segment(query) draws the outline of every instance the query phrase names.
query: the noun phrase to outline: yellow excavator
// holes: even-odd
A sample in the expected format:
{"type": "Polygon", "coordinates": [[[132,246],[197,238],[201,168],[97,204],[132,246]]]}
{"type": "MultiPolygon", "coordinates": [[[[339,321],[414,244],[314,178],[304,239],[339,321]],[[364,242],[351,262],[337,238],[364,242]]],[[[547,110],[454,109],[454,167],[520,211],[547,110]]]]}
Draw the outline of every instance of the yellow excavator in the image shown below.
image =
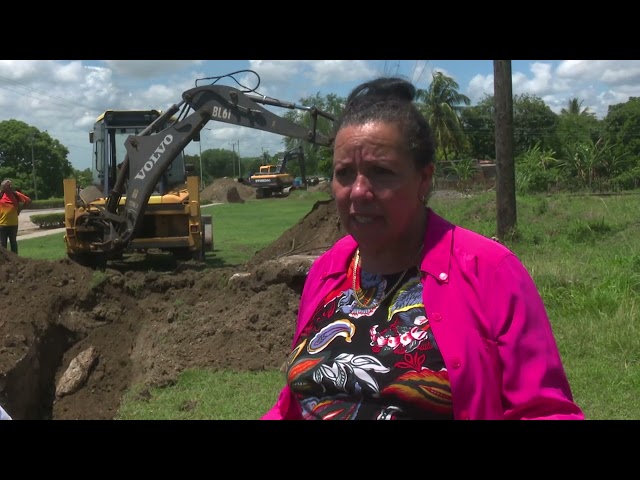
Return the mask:
{"type": "Polygon", "coordinates": [[[80,190],[74,178],[64,179],[65,225],[64,241],[69,259],[94,267],[105,266],[107,260],[121,258],[126,252],[147,251],[153,248],[171,252],[179,256],[203,260],[207,249],[213,249],[213,223],[211,217],[202,215],[199,194],[199,177],[190,175],[191,168],[185,164],[183,150],[192,140],[198,140],[201,131],[211,120],[270,132],[324,146],[330,146],[333,140],[317,131],[317,120],[320,115],[333,122],[333,116],[315,107],[302,106],[256,93],[256,89],[241,89],[216,83],[229,75],[210,77],[214,82],[196,87],[183,92],[181,102],[172,106],[166,111],[107,111],[99,117],[90,136],[93,146],[93,184],[80,190]],[[311,127],[307,128],[272,112],[263,106],[305,110],[311,117],[311,127]]]}
{"type": "Polygon", "coordinates": [[[294,187],[294,177],[288,172],[287,167],[288,162],[294,159],[298,161],[300,166],[302,180],[302,184],[306,186],[306,173],[304,152],[302,146],[285,152],[282,158],[276,165],[272,164],[262,165],[259,167],[259,171],[249,176],[248,180],[242,179],[238,179],[243,183],[248,184],[256,189],[256,199],[268,198],[275,196],[281,197],[287,196],[294,187]]]}

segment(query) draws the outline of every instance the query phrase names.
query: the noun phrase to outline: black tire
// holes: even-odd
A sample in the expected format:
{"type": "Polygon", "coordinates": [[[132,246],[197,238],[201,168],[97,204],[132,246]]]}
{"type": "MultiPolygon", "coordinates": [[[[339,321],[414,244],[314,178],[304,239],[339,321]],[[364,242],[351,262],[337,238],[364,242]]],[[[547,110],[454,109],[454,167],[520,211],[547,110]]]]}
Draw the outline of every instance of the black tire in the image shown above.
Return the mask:
{"type": "Polygon", "coordinates": [[[206,259],[206,245],[205,234],[206,233],[202,232],[201,242],[201,246],[200,253],[201,253],[200,257],[200,261],[204,262],[206,259]]]}

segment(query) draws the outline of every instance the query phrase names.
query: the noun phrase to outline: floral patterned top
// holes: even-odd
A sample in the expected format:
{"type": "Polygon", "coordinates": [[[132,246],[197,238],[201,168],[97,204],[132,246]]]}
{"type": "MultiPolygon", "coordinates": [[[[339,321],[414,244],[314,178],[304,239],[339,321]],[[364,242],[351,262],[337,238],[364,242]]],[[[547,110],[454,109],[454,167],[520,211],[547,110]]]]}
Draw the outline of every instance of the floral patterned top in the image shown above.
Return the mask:
{"type": "MultiPolygon", "coordinates": [[[[330,293],[318,307],[287,360],[287,383],[300,405],[304,419],[453,419],[450,384],[447,371],[430,327],[422,300],[422,286],[417,268],[392,275],[376,275],[362,271],[357,267],[355,280],[330,293]],[[402,275],[404,282],[396,285],[402,275]]],[[[346,278],[353,279],[353,260],[346,278]]]]}

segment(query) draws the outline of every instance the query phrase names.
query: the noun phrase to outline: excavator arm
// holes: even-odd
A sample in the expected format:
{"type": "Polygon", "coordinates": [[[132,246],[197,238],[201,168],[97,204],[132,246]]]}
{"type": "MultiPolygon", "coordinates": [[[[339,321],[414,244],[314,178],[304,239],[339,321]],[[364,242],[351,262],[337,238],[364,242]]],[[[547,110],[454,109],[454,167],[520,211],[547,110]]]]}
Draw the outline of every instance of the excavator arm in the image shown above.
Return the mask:
{"type": "Polygon", "coordinates": [[[333,141],[316,130],[318,116],[334,121],[333,116],[314,107],[308,107],[242,91],[228,86],[212,84],[193,88],[184,92],[180,103],[173,106],[138,135],[130,135],[125,142],[127,155],[121,166],[115,185],[107,200],[106,206],[94,221],[104,230],[103,239],[99,246],[102,251],[126,249],[140,228],[148,201],[161,177],[181,151],[196,137],[209,121],[217,121],[270,132],[320,145],[329,146],[333,141]],[[307,110],[312,117],[312,127],[308,129],[268,110],[263,105],[292,109],[307,110]],[[194,111],[159,132],[157,127],[181,110],[194,111]],[[122,207],[118,207],[126,186],[126,198],[122,207]]]}

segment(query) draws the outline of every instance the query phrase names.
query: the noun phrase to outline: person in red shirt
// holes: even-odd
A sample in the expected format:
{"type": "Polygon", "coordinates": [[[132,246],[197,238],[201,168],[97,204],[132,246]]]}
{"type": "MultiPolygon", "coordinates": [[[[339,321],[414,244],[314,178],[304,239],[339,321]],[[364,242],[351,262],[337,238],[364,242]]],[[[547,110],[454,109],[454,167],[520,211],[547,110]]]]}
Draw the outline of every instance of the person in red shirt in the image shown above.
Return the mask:
{"type": "Polygon", "coordinates": [[[31,203],[31,199],[22,193],[13,189],[11,180],[5,178],[0,185],[0,243],[2,247],[6,249],[9,241],[11,250],[14,254],[18,253],[17,239],[18,225],[18,216],[21,210],[31,203]]]}

